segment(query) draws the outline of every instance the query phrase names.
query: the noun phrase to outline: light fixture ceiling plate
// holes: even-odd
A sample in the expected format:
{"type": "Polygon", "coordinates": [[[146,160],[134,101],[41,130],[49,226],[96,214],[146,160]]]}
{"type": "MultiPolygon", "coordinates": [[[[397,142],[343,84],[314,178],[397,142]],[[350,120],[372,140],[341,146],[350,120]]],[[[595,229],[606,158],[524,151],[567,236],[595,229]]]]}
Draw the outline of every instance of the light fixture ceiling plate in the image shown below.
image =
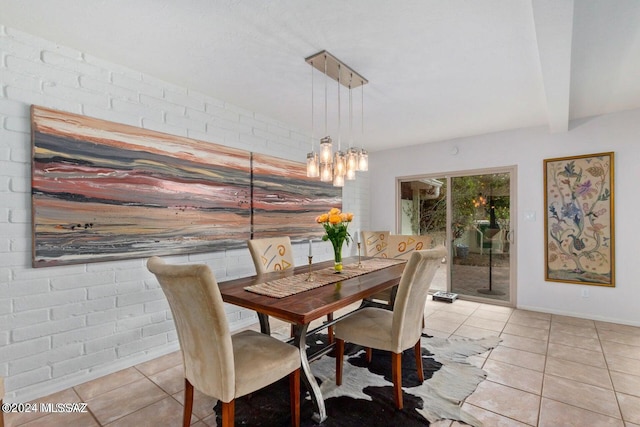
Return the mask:
{"type": "Polygon", "coordinates": [[[368,83],[368,80],[338,59],[327,51],[324,50],[306,58],[305,61],[324,74],[325,70],[325,55],[326,57],[326,74],[330,77],[347,87],[355,88],[368,83]],[[338,81],[338,75],[340,72],[340,78],[338,81]]]}

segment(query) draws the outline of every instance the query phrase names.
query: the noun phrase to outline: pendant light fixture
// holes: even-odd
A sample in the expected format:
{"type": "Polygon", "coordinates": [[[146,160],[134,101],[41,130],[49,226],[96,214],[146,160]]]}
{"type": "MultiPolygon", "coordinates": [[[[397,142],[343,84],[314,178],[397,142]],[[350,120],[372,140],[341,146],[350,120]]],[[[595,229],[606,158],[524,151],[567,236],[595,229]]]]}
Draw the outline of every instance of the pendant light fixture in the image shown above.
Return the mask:
{"type": "MultiPolygon", "coordinates": [[[[343,187],[345,178],[351,180],[356,178],[355,170],[368,170],[367,152],[362,148],[357,150],[353,145],[353,109],[352,90],[358,86],[364,86],[368,81],[327,51],[322,51],[305,59],[311,66],[323,72],[325,76],[325,135],[320,141],[319,157],[315,152],[313,138],[314,128],[313,115],[314,111],[312,106],[312,152],[307,154],[307,177],[318,177],[313,173],[318,173],[321,181],[328,182],[333,181],[333,186],[343,187]],[[328,132],[328,77],[332,78],[338,82],[338,128],[337,151],[333,153],[333,142],[328,132]],[[341,84],[349,88],[349,147],[346,153],[342,151],[341,106],[341,84]]],[[[314,100],[313,93],[313,70],[312,73],[312,105],[314,100]]]]}

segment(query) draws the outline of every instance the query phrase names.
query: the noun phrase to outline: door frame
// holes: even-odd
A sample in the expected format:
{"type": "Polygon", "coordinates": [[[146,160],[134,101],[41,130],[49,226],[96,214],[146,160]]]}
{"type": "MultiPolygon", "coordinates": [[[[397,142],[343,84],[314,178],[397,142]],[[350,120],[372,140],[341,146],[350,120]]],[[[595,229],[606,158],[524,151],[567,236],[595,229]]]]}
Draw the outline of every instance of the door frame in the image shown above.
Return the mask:
{"type": "MultiPolygon", "coordinates": [[[[458,177],[499,173],[510,173],[510,229],[506,235],[509,242],[509,256],[510,269],[509,274],[510,280],[508,301],[502,301],[484,297],[468,295],[460,296],[460,299],[472,301],[513,307],[517,307],[517,255],[518,251],[517,236],[517,206],[518,170],[517,165],[507,166],[467,170],[451,171],[440,173],[429,173],[396,177],[396,198],[395,233],[398,233],[401,228],[402,208],[400,199],[402,182],[420,179],[431,178],[440,179],[445,178],[447,183],[446,188],[447,221],[446,240],[450,260],[452,259],[451,230],[452,213],[451,208],[451,178],[458,177]]],[[[449,268],[447,275],[447,290],[451,292],[451,264],[448,262],[449,268]]]]}

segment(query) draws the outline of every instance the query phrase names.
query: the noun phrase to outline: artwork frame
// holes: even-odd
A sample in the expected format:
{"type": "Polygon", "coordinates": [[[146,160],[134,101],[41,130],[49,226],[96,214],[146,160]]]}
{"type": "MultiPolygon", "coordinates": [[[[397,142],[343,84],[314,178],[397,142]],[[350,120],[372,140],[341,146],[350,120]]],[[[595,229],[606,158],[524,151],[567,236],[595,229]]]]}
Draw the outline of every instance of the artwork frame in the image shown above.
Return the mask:
{"type": "Polygon", "coordinates": [[[265,154],[252,153],[252,238],[257,239],[284,236],[289,236],[293,243],[306,242],[311,239],[320,240],[325,233],[324,229],[316,221],[317,217],[332,208],[342,209],[342,189],[335,187],[331,183],[323,182],[316,178],[307,177],[306,164],[300,162],[288,160],[265,154]]]}
{"type": "Polygon", "coordinates": [[[244,247],[251,234],[251,153],[247,151],[137,127],[33,105],[31,109],[32,131],[32,267],[41,267],[130,259],[153,256],[193,254],[244,247]]]}
{"type": "Polygon", "coordinates": [[[32,152],[31,180],[32,264],[33,268],[141,258],[150,256],[181,255],[245,248],[248,239],[286,235],[295,243],[321,238],[324,232],[314,219],[332,207],[342,208],[342,191],[327,183],[306,176],[306,164],[245,150],[39,106],[31,105],[32,152]]]}
{"type": "Polygon", "coordinates": [[[614,192],[614,152],[600,153],[545,159],[543,169],[544,182],[545,234],[545,281],[611,287],[615,287],[615,215],[614,192]]]}

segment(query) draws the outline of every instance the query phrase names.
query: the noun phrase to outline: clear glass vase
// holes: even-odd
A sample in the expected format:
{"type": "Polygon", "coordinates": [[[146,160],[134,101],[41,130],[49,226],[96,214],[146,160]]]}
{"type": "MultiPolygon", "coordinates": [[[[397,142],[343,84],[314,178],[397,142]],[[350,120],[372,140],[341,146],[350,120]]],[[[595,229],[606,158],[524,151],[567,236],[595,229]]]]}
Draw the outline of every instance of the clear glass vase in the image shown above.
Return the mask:
{"type": "Polygon", "coordinates": [[[343,268],[342,261],[342,250],[343,242],[340,242],[332,241],[334,252],[334,269],[336,273],[338,273],[342,272],[343,268]]]}

